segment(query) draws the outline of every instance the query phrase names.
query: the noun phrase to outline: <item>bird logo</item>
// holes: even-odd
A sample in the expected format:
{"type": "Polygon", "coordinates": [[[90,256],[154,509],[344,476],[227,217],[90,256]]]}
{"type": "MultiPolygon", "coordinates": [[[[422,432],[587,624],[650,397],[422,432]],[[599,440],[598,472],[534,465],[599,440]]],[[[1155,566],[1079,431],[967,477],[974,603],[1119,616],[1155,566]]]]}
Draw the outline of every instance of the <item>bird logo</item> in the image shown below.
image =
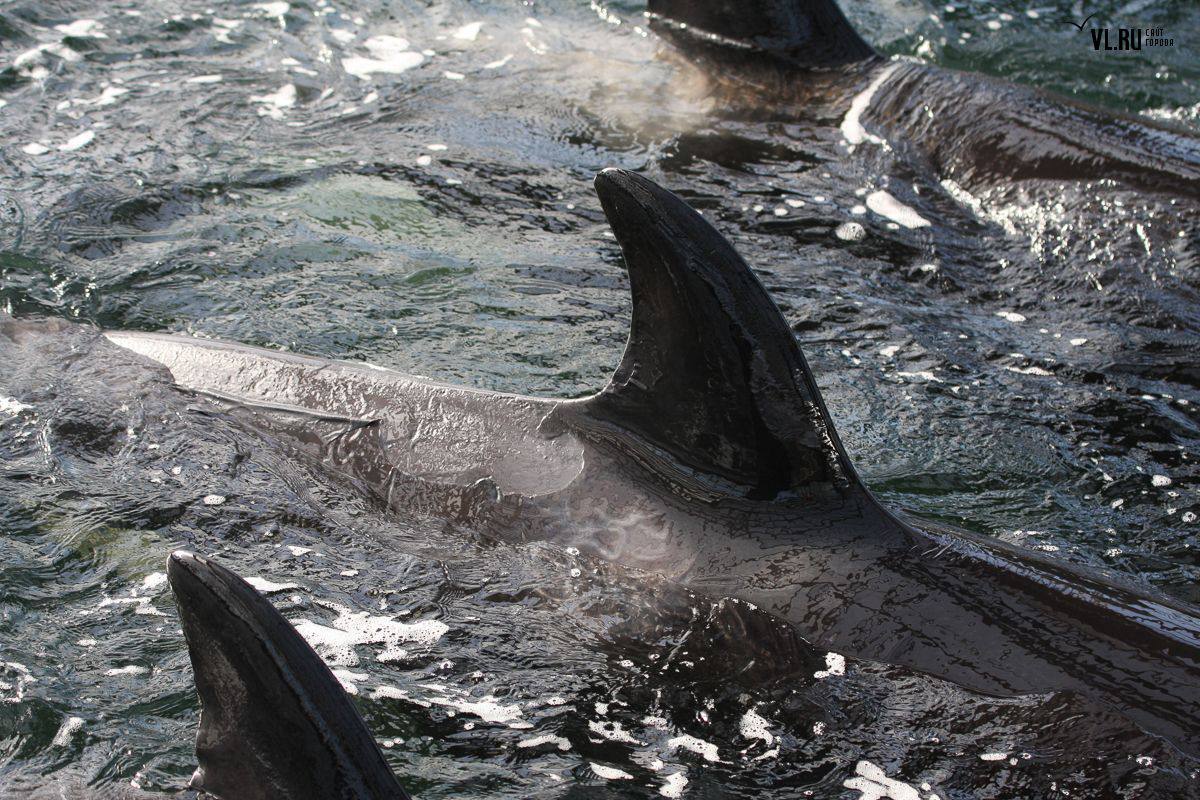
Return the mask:
{"type": "Polygon", "coordinates": [[[1084,19],[1082,22],[1078,24],[1071,20],[1067,20],[1064,24],[1070,24],[1076,27],[1078,31],[1082,31],[1089,20],[1091,20],[1097,14],[1093,13],[1084,19]]]}

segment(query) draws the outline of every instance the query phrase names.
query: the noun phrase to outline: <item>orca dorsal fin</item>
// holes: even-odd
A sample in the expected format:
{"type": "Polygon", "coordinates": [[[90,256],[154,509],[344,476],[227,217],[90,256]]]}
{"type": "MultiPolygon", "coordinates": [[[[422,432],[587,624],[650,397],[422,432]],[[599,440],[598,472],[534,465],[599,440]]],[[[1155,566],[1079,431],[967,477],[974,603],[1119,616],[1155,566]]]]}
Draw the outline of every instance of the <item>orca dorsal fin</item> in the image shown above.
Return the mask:
{"type": "Polygon", "coordinates": [[[858,34],[833,0],[647,0],[652,29],[690,55],[715,62],[722,66],[748,65],[765,59],[804,69],[839,67],[876,58],[877,54],[858,34]]]}
{"type": "Polygon", "coordinates": [[[269,601],[233,572],[207,559],[178,550],[168,558],[167,572],[180,612],[202,708],[196,751],[198,765],[189,788],[222,800],[408,800],[364,722],[329,668],[269,601]]]}
{"type": "Polygon", "coordinates": [[[760,282],[732,246],[717,230],[680,198],[641,176],[610,168],[597,175],[595,186],[608,221],[623,251],[632,291],[632,325],[625,353],[607,388],[583,402],[586,418],[632,434],[634,442],[645,441],[690,472],[715,479],[722,496],[733,494],[756,500],[781,499],[789,495],[811,496],[859,485],[806,362],[788,324],[760,282]]]}

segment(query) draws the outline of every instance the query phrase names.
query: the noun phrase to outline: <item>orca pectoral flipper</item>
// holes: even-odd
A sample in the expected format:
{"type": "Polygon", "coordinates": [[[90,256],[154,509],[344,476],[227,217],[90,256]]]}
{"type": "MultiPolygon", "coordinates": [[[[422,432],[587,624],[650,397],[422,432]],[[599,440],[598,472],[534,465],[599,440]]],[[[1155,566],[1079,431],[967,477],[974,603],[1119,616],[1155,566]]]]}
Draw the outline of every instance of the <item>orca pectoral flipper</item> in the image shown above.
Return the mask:
{"type": "Polygon", "coordinates": [[[199,766],[189,786],[219,800],[409,800],[386,763],[373,737],[333,674],[306,642],[264,597],[231,571],[204,558],[180,551],[168,558],[167,575],[177,599],[202,708],[196,751],[199,766]]]}
{"type": "Polygon", "coordinates": [[[715,64],[729,67],[750,66],[763,61],[804,69],[839,67],[877,58],[877,54],[856,32],[833,0],[648,0],[652,28],[660,35],[694,55],[699,55],[715,64]]]}
{"type": "Polygon", "coordinates": [[[588,422],[603,422],[630,432],[638,443],[649,442],[693,470],[720,480],[732,493],[753,500],[769,500],[795,494],[809,496],[839,491],[859,485],[792,331],[760,282],[728,241],[699,214],[678,197],[637,174],[610,169],[598,174],[594,185],[627,263],[633,302],[631,330],[625,354],[608,387],[582,404],[588,422]]]}

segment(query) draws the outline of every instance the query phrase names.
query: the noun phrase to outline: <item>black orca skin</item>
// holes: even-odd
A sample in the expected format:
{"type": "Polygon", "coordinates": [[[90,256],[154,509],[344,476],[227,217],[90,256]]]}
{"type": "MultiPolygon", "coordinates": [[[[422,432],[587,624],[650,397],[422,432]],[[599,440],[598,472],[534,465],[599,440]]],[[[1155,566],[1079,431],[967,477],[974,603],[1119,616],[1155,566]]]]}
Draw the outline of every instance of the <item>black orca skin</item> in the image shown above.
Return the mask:
{"type": "Polygon", "coordinates": [[[906,60],[884,60],[861,38],[831,0],[647,0],[652,28],[687,58],[704,68],[716,87],[715,96],[734,112],[767,118],[794,119],[842,118],[849,142],[857,145],[865,137],[877,137],[945,179],[951,179],[970,190],[1020,181],[1074,181],[1105,186],[1124,186],[1143,192],[1200,200],[1200,139],[1186,131],[1130,115],[1116,114],[1025,86],[906,60]]]}
{"type": "Polygon", "coordinates": [[[408,800],[359,714],[328,667],[270,602],[234,573],[210,560],[179,550],[168,558],[167,575],[178,605],[202,707],[196,752],[199,764],[189,788],[216,800],[408,800]]]}
{"type": "Polygon", "coordinates": [[[906,520],[881,506],[855,475],[794,336],[758,279],[722,235],[678,197],[635,173],[607,169],[596,178],[596,190],[626,258],[634,300],[630,342],[611,383],[594,397],[564,401],[487,392],[444,385],[371,367],[187,337],[110,331],[109,339],[168,368],[179,386],[344,475],[399,513],[429,515],[505,540],[550,539],[631,567],[655,571],[711,595],[741,598],[789,622],[812,643],[850,656],[908,666],[979,692],[1000,695],[1072,691],[1114,709],[1193,756],[1200,754],[1200,612],[1156,593],[975,534],[906,520]]]}

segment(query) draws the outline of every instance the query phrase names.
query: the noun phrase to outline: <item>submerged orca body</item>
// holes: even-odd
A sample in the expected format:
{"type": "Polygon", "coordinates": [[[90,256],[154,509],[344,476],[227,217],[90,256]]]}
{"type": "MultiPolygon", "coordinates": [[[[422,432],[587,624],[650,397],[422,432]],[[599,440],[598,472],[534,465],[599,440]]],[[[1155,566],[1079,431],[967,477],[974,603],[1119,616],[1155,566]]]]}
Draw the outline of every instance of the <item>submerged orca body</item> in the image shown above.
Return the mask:
{"type": "Polygon", "coordinates": [[[1118,115],[1020,85],[909,61],[883,59],[861,38],[831,0],[647,0],[652,28],[688,58],[704,67],[720,89],[718,95],[733,109],[764,116],[807,117],[838,114],[848,143],[885,140],[901,152],[927,164],[941,178],[974,189],[1028,180],[1100,182],[1170,196],[1200,199],[1200,138],[1131,115],[1118,115]]]}
{"type": "Polygon", "coordinates": [[[110,332],[109,339],[166,366],[180,386],[341,471],[396,510],[430,515],[498,537],[552,539],[629,566],[659,572],[710,595],[739,597],[787,620],[815,644],[855,657],[904,665],[995,696],[1070,690],[1119,710],[1144,728],[1200,756],[1200,617],[1196,611],[1149,592],[979,536],[902,520],[879,504],[854,473],[793,333],[761,284],[729,243],[681,199],[638,175],[609,169],[596,178],[596,189],[626,259],[633,296],[632,327],[626,351],[610,384],[593,397],[564,401],[516,396],[442,385],[376,368],[180,336],[110,332]]]}
{"type": "Polygon", "coordinates": [[[229,800],[408,800],[359,714],[328,667],[299,634],[265,598],[233,572],[205,558],[179,551],[168,557],[167,574],[178,605],[202,708],[196,751],[199,766],[188,786],[202,797],[229,800]]]}

